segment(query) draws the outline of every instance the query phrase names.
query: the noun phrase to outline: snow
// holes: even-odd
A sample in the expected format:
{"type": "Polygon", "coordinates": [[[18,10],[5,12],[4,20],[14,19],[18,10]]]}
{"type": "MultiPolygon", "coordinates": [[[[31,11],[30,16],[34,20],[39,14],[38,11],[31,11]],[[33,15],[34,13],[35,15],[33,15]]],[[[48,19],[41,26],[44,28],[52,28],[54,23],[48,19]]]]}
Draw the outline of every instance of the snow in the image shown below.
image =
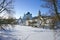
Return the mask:
{"type": "Polygon", "coordinates": [[[11,27],[6,29],[6,31],[0,30],[0,40],[60,40],[60,31],[56,30],[45,29],[39,28],[34,28],[30,26],[25,26],[15,25],[14,29],[13,27],[12,29],[11,27]]]}

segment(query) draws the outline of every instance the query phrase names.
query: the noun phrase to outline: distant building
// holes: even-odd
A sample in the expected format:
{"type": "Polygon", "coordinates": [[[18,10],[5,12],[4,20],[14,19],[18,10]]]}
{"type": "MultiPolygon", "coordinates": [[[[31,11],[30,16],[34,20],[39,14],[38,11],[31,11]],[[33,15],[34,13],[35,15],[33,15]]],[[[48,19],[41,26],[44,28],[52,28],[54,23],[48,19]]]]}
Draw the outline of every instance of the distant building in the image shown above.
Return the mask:
{"type": "Polygon", "coordinates": [[[42,16],[40,11],[39,11],[37,16],[33,17],[31,16],[33,15],[29,13],[31,12],[26,12],[28,13],[24,14],[23,18],[18,18],[20,19],[19,24],[21,24],[22,22],[23,25],[35,27],[46,28],[53,28],[54,24],[57,19],[55,20],[56,17],[54,16],[42,16]],[[54,18],[54,19],[53,20],[53,18],[54,18]]]}
{"type": "Polygon", "coordinates": [[[41,16],[41,12],[39,10],[38,14],[39,15],[31,18],[33,19],[27,20],[26,19],[26,24],[29,26],[38,27],[42,27],[45,28],[43,27],[47,28],[51,28],[47,26],[52,26],[52,17],[48,16],[41,16]]]}
{"type": "Polygon", "coordinates": [[[28,12],[25,14],[24,15],[22,19],[23,19],[23,24],[26,25],[27,25],[26,21],[27,23],[27,20],[31,20],[32,18],[32,14],[29,12],[28,12]]]}
{"type": "Polygon", "coordinates": [[[23,19],[21,17],[17,20],[19,25],[20,23],[22,26],[23,22],[23,19]]]}
{"type": "Polygon", "coordinates": [[[29,13],[31,12],[27,12],[25,15],[24,13],[23,20],[31,20],[32,18],[32,14],[29,13]]]}
{"type": "Polygon", "coordinates": [[[41,23],[41,12],[39,10],[38,16],[32,17],[32,19],[31,20],[27,20],[29,26],[39,27],[39,26],[41,23]],[[40,16],[40,20],[39,18],[40,16]]]}

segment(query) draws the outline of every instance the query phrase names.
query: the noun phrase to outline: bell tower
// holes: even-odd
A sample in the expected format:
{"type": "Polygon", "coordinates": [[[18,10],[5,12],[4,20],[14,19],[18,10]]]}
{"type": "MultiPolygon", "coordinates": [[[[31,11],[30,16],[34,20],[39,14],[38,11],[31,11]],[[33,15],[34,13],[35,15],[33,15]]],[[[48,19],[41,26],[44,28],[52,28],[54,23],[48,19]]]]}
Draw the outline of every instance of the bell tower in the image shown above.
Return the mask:
{"type": "Polygon", "coordinates": [[[41,13],[39,9],[38,14],[38,16],[41,16],[41,13]]]}

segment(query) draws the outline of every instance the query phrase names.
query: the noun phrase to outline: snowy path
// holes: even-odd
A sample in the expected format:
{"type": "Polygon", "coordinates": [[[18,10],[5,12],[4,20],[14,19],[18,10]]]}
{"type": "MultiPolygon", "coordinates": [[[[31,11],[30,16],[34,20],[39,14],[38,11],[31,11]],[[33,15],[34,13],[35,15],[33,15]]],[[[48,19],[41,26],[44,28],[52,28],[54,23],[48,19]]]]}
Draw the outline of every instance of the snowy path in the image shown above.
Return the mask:
{"type": "MultiPolygon", "coordinates": [[[[46,29],[38,28],[33,28],[29,26],[25,26],[15,25],[16,27],[7,31],[0,31],[0,40],[55,40],[55,34],[53,30],[46,29]]],[[[56,34],[56,40],[58,39],[59,40],[60,36],[59,37],[59,39],[56,34]]],[[[59,34],[60,35],[60,31],[59,34]]]]}

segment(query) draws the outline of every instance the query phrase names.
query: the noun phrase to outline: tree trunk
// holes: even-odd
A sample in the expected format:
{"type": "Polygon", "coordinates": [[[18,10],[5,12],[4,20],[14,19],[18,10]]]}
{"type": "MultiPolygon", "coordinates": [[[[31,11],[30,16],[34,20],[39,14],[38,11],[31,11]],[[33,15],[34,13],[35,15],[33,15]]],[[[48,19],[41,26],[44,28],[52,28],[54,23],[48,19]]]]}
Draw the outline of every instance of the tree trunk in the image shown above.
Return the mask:
{"type": "Polygon", "coordinates": [[[58,12],[57,6],[56,3],[57,5],[56,0],[53,0],[54,9],[56,14],[56,16],[58,19],[59,21],[60,19],[58,12]]]}

